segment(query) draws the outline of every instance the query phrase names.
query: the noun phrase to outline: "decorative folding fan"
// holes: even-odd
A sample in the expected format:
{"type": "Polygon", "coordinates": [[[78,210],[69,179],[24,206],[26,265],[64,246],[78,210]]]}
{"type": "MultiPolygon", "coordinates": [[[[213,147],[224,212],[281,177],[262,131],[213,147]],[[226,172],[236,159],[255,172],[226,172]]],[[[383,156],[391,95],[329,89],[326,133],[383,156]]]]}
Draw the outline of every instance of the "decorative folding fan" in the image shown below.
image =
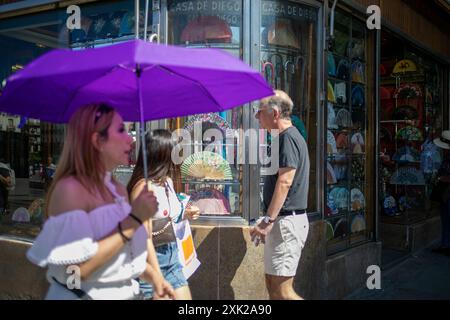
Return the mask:
{"type": "Polygon", "coordinates": [[[358,132],[354,134],[353,135],[351,139],[352,151],[355,154],[359,154],[364,153],[365,145],[364,139],[363,135],[359,132],[358,132]]]}
{"type": "Polygon", "coordinates": [[[363,86],[357,85],[352,88],[352,93],[351,97],[352,101],[352,106],[357,107],[363,107],[365,102],[365,95],[363,86]]]}
{"type": "Polygon", "coordinates": [[[346,219],[344,218],[340,218],[335,225],[334,230],[334,238],[342,238],[346,236],[348,232],[348,223],[346,219]]]}
{"type": "Polygon", "coordinates": [[[330,194],[334,199],[336,204],[339,209],[348,209],[348,207],[349,193],[347,189],[342,187],[337,187],[339,188],[334,188],[330,193],[330,194]]]}
{"type": "Polygon", "coordinates": [[[297,49],[301,48],[299,40],[299,36],[295,34],[291,21],[286,19],[278,20],[268,28],[268,43],[272,45],[276,45],[288,47],[292,47],[297,49]]]}
{"type": "Polygon", "coordinates": [[[352,211],[357,211],[361,210],[365,208],[365,198],[363,193],[357,188],[353,188],[351,191],[351,205],[352,211]]]}
{"type": "Polygon", "coordinates": [[[422,148],[421,161],[421,167],[422,171],[426,174],[437,172],[442,162],[442,158],[438,148],[432,141],[427,141],[423,144],[422,148]]]}
{"type": "Polygon", "coordinates": [[[327,153],[330,154],[336,154],[337,152],[336,141],[334,136],[332,132],[328,130],[327,131],[327,153]]]}
{"type": "Polygon", "coordinates": [[[335,176],[338,181],[347,179],[347,164],[337,163],[339,164],[335,164],[333,169],[335,173],[335,176]]]}
{"type": "Polygon", "coordinates": [[[336,82],[335,85],[335,95],[338,102],[344,104],[347,102],[347,90],[346,83],[344,82],[336,82]]]}
{"type": "Polygon", "coordinates": [[[332,76],[336,76],[336,66],[334,57],[332,53],[328,53],[327,57],[328,75],[332,76]]]}
{"type": "Polygon", "coordinates": [[[200,210],[200,214],[206,215],[210,214],[219,215],[226,215],[231,213],[230,205],[228,199],[219,191],[215,189],[211,188],[204,188],[192,194],[190,198],[188,203],[188,207],[194,205],[192,206],[197,206],[200,210]]]}
{"type": "Polygon", "coordinates": [[[353,125],[351,115],[349,111],[343,108],[344,109],[339,110],[336,116],[336,121],[339,127],[351,128],[353,125]]]}
{"type": "Polygon", "coordinates": [[[327,241],[329,241],[333,239],[334,235],[334,231],[333,227],[331,223],[327,221],[325,221],[326,225],[326,235],[327,241]]]}
{"type": "Polygon", "coordinates": [[[352,74],[352,81],[360,83],[365,83],[364,76],[364,68],[363,64],[359,61],[354,61],[351,66],[352,74]]]}
{"type": "Polygon", "coordinates": [[[393,196],[387,196],[384,200],[383,205],[384,209],[384,213],[389,216],[391,216],[395,215],[397,208],[396,200],[395,199],[393,196]]]}
{"type": "Polygon", "coordinates": [[[228,122],[217,114],[218,113],[207,113],[203,114],[199,114],[195,115],[188,120],[184,125],[184,129],[190,131],[188,132],[192,132],[194,128],[194,124],[197,122],[207,122],[215,124],[218,128],[224,132],[228,129],[230,129],[230,126],[228,122]]]}
{"type": "Polygon", "coordinates": [[[420,97],[422,96],[422,92],[421,88],[417,85],[413,84],[404,84],[397,88],[394,92],[393,98],[397,99],[398,98],[403,99],[407,99],[420,97]]]}
{"type": "Polygon", "coordinates": [[[15,222],[30,222],[30,215],[27,209],[23,207],[18,207],[14,212],[12,216],[12,221],[15,222]]]}
{"type": "Polygon", "coordinates": [[[336,184],[337,182],[336,177],[334,173],[334,171],[330,163],[328,161],[327,164],[327,184],[336,184]]]}
{"type": "Polygon", "coordinates": [[[425,185],[425,179],[422,172],[412,167],[402,167],[395,171],[394,173],[391,177],[390,182],[391,184],[406,185],[425,185]]]}
{"type": "Polygon", "coordinates": [[[181,41],[186,42],[202,42],[209,41],[207,42],[226,43],[230,43],[232,38],[232,32],[227,22],[218,17],[214,16],[198,16],[190,21],[183,30],[181,34],[181,41]]]}
{"type": "Polygon", "coordinates": [[[330,129],[338,129],[338,126],[336,122],[336,113],[335,113],[333,105],[331,103],[327,103],[327,109],[328,115],[327,113],[328,127],[330,129]]]}
{"type": "Polygon", "coordinates": [[[348,146],[348,137],[346,133],[342,132],[341,133],[340,132],[336,138],[336,144],[338,149],[346,149],[348,146]]]}
{"type": "Polygon", "coordinates": [[[394,154],[392,158],[394,161],[406,163],[412,162],[412,163],[421,161],[420,160],[420,153],[416,150],[408,146],[406,146],[401,148],[394,154]]]}
{"type": "Polygon", "coordinates": [[[416,64],[411,60],[405,59],[404,60],[400,60],[394,67],[392,74],[394,75],[402,73],[411,72],[416,72],[417,70],[416,64]]]}
{"type": "Polygon", "coordinates": [[[349,71],[349,64],[347,60],[345,59],[341,59],[337,67],[337,78],[344,80],[348,80],[350,72],[349,71]]]}
{"type": "Polygon", "coordinates": [[[415,120],[419,118],[419,115],[417,109],[411,106],[407,105],[404,105],[397,108],[396,108],[392,116],[394,120],[415,120]]]}
{"type": "Polygon", "coordinates": [[[334,215],[338,213],[338,209],[336,205],[335,201],[331,193],[327,193],[327,208],[329,209],[330,213],[330,215],[334,215]]]}
{"type": "Polygon", "coordinates": [[[190,177],[202,179],[223,180],[228,180],[232,179],[232,175],[231,168],[228,162],[221,156],[219,154],[207,151],[203,151],[191,155],[184,160],[181,166],[181,172],[184,177],[190,177]]]}
{"type": "Polygon", "coordinates": [[[327,96],[328,101],[335,103],[337,102],[336,99],[333,87],[330,81],[328,81],[327,88],[328,91],[327,96]]]}
{"type": "Polygon", "coordinates": [[[366,230],[366,222],[364,217],[362,216],[364,215],[356,215],[353,219],[351,225],[351,233],[355,233],[360,232],[366,230]]]}
{"type": "Polygon", "coordinates": [[[396,135],[396,138],[410,141],[419,141],[423,140],[423,137],[421,132],[419,128],[412,126],[406,126],[398,131],[396,135]]]}

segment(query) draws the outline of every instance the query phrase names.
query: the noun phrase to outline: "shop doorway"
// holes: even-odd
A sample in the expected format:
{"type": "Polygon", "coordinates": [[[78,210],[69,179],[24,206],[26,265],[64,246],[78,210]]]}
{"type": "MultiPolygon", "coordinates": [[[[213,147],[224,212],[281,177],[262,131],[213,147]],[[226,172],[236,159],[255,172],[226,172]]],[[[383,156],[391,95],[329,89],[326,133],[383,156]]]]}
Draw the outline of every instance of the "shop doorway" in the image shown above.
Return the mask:
{"type": "Polygon", "coordinates": [[[432,143],[433,139],[440,134],[443,126],[442,90],[442,69],[439,64],[414,48],[404,40],[384,31],[381,35],[381,50],[380,77],[379,144],[380,149],[379,166],[379,237],[383,245],[382,264],[387,267],[400,261],[411,253],[427,246],[439,237],[439,204],[430,200],[431,192],[436,182],[437,174],[442,158],[441,150],[432,143]]]}

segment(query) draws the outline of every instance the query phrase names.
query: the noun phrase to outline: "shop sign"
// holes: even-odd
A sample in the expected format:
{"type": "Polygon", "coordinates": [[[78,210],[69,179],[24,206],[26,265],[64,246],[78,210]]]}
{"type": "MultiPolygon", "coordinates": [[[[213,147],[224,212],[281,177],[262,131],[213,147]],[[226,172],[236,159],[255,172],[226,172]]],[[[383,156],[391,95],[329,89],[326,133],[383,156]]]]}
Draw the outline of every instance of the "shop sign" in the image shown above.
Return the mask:
{"type": "Polygon", "coordinates": [[[227,22],[228,24],[235,25],[239,25],[242,17],[242,0],[196,0],[192,1],[174,1],[169,7],[170,14],[186,16],[191,19],[198,16],[216,16],[227,22]]]}
{"type": "Polygon", "coordinates": [[[262,16],[272,16],[293,19],[299,20],[316,21],[317,17],[317,10],[313,8],[292,2],[288,1],[277,1],[263,0],[261,9],[262,13],[262,16]]]}

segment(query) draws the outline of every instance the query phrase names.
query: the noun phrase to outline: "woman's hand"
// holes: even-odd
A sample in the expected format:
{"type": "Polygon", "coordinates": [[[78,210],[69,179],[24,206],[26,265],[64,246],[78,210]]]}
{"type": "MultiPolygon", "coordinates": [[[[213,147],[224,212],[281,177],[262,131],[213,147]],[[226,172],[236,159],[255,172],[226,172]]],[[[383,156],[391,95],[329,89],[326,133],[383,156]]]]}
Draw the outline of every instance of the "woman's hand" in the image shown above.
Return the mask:
{"type": "Polygon", "coordinates": [[[153,282],[153,300],[175,300],[175,296],[173,287],[171,286],[169,282],[165,280],[161,274],[157,275],[159,276],[154,277],[153,282]]]}
{"type": "Polygon", "coordinates": [[[148,220],[154,216],[158,209],[158,203],[156,198],[152,192],[147,190],[147,188],[143,188],[139,195],[131,204],[132,208],[132,212],[139,218],[143,221],[148,220]]]}
{"type": "Polygon", "coordinates": [[[198,207],[194,206],[190,206],[185,209],[184,218],[190,220],[194,220],[198,219],[200,215],[200,211],[198,207]]]}

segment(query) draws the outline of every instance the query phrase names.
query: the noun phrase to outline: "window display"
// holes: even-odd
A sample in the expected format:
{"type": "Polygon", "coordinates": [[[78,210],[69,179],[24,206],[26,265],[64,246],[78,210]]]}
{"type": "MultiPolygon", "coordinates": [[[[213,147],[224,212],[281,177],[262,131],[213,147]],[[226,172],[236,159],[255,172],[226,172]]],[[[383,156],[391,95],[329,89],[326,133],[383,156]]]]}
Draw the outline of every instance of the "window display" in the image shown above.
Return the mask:
{"type": "MultiPolygon", "coordinates": [[[[169,119],[168,126],[170,130],[184,129],[190,136],[189,148],[192,154],[184,159],[180,167],[180,178],[178,191],[188,194],[190,198],[190,203],[200,208],[201,216],[242,216],[243,210],[242,164],[239,160],[243,149],[243,133],[238,129],[243,129],[242,108],[235,108],[229,111],[217,113],[195,115],[181,118],[169,119]]],[[[173,0],[168,2],[168,43],[194,48],[201,48],[210,47],[222,49],[242,59],[242,0],[222,1],[197,1],[173,0]]]]}
{"type": "MultiPolygon", "coordinates": [[[[291,98],[294,103],[292,119],[293,123],[299,130],[307,142],[310,160],[310,175],[308,205],[307,211],[311,213],[317,212],[316,193],[317,187],[316,168],[317,136],[316,89],[316,80],[317,74],[314,62],[317,56],[317,43],[318,9],[310,6],[291,1],[276,1],[262,0],[261,5],[261,44],[260,48],[261,72],[267,82],[271,84],[273,88],[285,91],[291,98]]],[[[269,147],[261,142],[261,150],[269,147]]],[[[261,174],[261,185],[264,178],[261,174]]]]}
{"type": "Polygon", "coordinates": [[[336,12],[335,27],[335,37],[327,56],[328,77],[327,88],[328,95],[327,112],[326,164],[327,168],[326,204],[325,217],[327,225],[328,252],[335,252],[346,248],[350,246],[370,239],[370,231],[367,224],[369,217],[366,198],[369,191],[366,187],[366,138],[369,134],[367,123],[368,114],[366,100],[367,89],[365,44],[367,37],[364,24],[355,19],[340,12],[336,12]]]}
{"type": "Polygon", "coordinates": [[[432,140],[439,135],[442,129],[442,109],[439,95],[442,77],[437,64],[416,53],[411,49],[407,48],[402,42],[387,33],[383,33],[382,62],[381,66],[384,71],[381,79],[380,98],[381,102],[380,143],[382,155],[381,160],[381,184],[382,222],[391,223],[412,223],[427,218],[433,211],[429,197],[436,180],[436,176],[441,160],[440,150],[433,144],[432,140]]]}

